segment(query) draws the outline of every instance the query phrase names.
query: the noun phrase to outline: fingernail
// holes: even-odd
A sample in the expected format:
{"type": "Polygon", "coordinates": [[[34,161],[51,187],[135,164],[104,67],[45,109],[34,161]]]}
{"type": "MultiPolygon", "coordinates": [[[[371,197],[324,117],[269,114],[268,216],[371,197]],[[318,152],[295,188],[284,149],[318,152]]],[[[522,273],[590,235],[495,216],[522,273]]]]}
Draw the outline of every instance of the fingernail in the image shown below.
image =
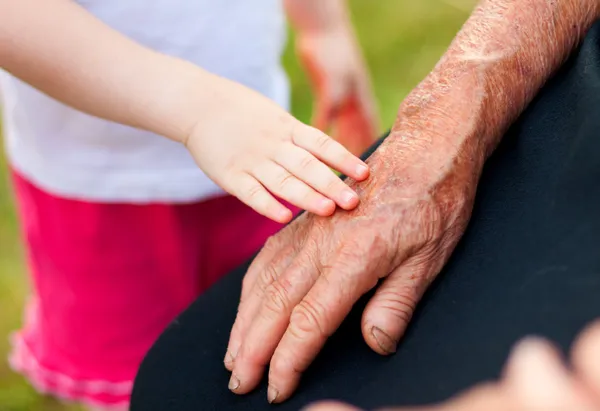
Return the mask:
{"type": "Polygon", "coordinates": [[[278,214],[280,221],[286,221],[290,219],[291,217],[291,212],[289,209],[285,208],[281,208],[278,212],[278,214]]]}
{"type": "Polygon", "coordinates": [[[227,351],[224,361],[225,364],[229,364],[233,363],[234,358],[230,352],[231,351],[227,351]]]}
{"type": "Polygon", "coordinates": [[[271,403],[275,402],[279,394],[278,390],[273,387],[270,384],[268,388],[268,393],[267,398],[268,396],[268,402],[271,403]]]}
{"type": "Polygon", "coordinates": [[[348,205],[354,202],[357,197],[357,196],[354,192],[349,190],[345,190],[342,194],[342,202],[347,205],[348,205]]]}
{"type": "Polygon", "coordinates": [[[242,344],[233,342],[230,346],[228,350],[228,352],[231,356],[234,361],[236,358],[241,345],[242,344]]]}
{"type": "Polygon", "coordinates": [[[363,164],[359,164],[356,168],[356,172],[358,176],[364,176],[369,173],[369,168],[365,165],[363,164]]]}
{"type": "Polygon", "coordinates": [[[325,198],[320,200],[320,208],[325,211],[326,210],[330,210],[331,208],[335,208],[335,204],[332,200],[326,199],[325,198]]]}
{"type": "Polygon", "coordinates": [[[238,389],[240,385],[240,381],[233,373],[230,379],[229,384],[228,386],[229,390],[234,391],[238,389]]]}
{"type": "Polygon", "coordinates": [[[392,354],[396,352],[397,346],[397,342],[393,339],[387,334],[377,327],[372,327],[371,332],[377,343],[382,350],[388,354],[392,354]]]}

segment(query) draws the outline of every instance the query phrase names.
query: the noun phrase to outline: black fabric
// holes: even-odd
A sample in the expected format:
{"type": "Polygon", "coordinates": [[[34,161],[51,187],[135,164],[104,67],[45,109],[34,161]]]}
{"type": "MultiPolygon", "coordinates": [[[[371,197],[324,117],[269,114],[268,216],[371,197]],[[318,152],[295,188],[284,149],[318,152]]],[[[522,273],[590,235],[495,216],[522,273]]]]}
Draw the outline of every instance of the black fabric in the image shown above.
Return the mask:
{"type": "Polygon", "coordinates": [[[315,400],[328,398],[341,399],[366,408],[392,404],[397,405],[423,403],[441,400],[480,381],[497,376],[512,344],[521,337],[530,334],[547,336],[566,348],[583,325],[600,315],[600,23],[594,27],[580,50],[547,85],[522,117],[512,128],[486,166],[481,182],[471,224],[449,263],[423,299],[396,354],[387,358],[376,355],[363,342],[360,331],[360,317],[365,301],[358,304],[303,378],[297,394],[282,406],[267,405],[265,383],[254,393],[240,398],[227,390],[229,374],[222,363],[240,292],[241,280],[247,266],[240,267],[200,298],[165,332],[144,361],[136,381],[132,401],[132,411],[265,410],[296,410],[315,400]]]}

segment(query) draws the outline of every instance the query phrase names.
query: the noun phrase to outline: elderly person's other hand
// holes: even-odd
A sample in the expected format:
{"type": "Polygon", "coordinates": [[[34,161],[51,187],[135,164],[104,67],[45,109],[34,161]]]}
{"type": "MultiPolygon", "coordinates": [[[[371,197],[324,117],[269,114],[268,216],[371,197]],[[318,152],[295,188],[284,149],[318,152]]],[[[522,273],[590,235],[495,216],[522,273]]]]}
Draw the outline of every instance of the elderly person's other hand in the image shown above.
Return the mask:
{"type": "MultiPolygon", "coordinates": [[[[390,408],[385,411],[596,411],[600,410],[600,323],[596,323],[582,333],[573,348],[571,358],[572,367],[568,369],[562,362],[558,354],[558,350],[543,340],[525,340],[517,346],[510,358],[500,381],[477,387],[451,400],[437,406],[390,408]]],[[[335,402],[324,402],[308,408],[304,411],[362,411],[358,408],[335,402]]]]}
{"type": "Polygon", "coordinates": [[[289,397],[298,384],[301,375],[359,298],[382,282],[363,313],[362,330],[368,345],[380,354],[393,353],[419,299],[446,262],[466,227],[484,162],[510,124],[524,108],[544,82],[569,54],[600,13],[600,3],[596,0],[483,0],[435,69],[404,101],[391,135],[369,159],[372,177],[365,183],[349,183],[361,196],[361,204],[353,212],[338,211],[329,219],[306,214],[271,239],[253,263],[244,280],[238,316],[232,330],[225,363],[232,372],[229,388],[237,394],[247,393],[259,383],[266,366],[270,364],[268,401],[279,402],[289,397]]]}

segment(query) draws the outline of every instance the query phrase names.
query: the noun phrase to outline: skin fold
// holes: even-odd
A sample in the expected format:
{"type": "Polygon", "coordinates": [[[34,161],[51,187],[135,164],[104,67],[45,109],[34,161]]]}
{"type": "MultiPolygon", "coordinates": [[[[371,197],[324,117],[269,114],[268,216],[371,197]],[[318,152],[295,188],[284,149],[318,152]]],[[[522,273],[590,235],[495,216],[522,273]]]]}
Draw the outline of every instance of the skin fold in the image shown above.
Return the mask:
{"type": "Polygon", "coordinates": [[[365,182],[348,181],[362,200],[357,208],[351,212],[338,211],[328,219],[309,214],[302,216],[270,240],[252,264],[244,279],[238,315],[232,330],[224,365],[232,372],[229,388],[235,393],[244,394],[254,389],[262,377],[266,366],[270,365],[268,398],[269,402],[281,402],[293,394],[302,374],[360,297],[384,279],[362,314],[362,331],[368,346],[382,355],[393,353],[421,296],[445,264],[468,224],[479,178],[484,164],[509,126],[524,109],[546,81],[568,57],[600,14],[600,3],[596,0],[482,0],[436,67],[401,104],[391,135],[369,159],[371,177],[365,182]]]}

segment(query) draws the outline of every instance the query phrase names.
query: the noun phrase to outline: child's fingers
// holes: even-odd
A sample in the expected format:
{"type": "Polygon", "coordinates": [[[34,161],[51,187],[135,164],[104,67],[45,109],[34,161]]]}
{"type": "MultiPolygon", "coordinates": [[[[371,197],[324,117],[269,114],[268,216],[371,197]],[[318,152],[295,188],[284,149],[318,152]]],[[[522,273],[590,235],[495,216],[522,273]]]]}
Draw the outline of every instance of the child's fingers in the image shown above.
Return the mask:
{"type": "Polygon", "coordinates": [[[288,172],[288,171],[279,165],[273,162],[268,162],[260,165],[253,172],[254,177],[264,185],[269,191],[292,204],[313,213],[324,216],[331,215],[335,210],[335,203],[331,200],[323,196],[288,172]]]}
{"type": "Polygon", "coordinates": [[[352,190],[328,167],[307,151],[297,146],[291,144],[286,149],[279,152],[275,157],[275,161],[295,176],[325,196],[333,200],[341,207],[347,210],[351,210],[357,206],[359,201],[358,195],[352,190]]]}
{"type": "Polygon", "coordinates": [[[235,177],[235,185],[236,189],[230,190],[236,197],[259,213],[271,219],[280,223],[286,223],[290,221],[293,216],[292,212],[280,203],[251,175],[243,173],[235,177]]]}
{"type": "Polygon", "coordinates": [[[367,178],[369,174],[368,166],[358,158],[352,154],[342,145],[316,129],[306,126],[298,128],[298,132],[294,134],[293,139],[294,144],[308,151],[334,169],[343,173],[356,180],[361,181],[367,178]]]}

